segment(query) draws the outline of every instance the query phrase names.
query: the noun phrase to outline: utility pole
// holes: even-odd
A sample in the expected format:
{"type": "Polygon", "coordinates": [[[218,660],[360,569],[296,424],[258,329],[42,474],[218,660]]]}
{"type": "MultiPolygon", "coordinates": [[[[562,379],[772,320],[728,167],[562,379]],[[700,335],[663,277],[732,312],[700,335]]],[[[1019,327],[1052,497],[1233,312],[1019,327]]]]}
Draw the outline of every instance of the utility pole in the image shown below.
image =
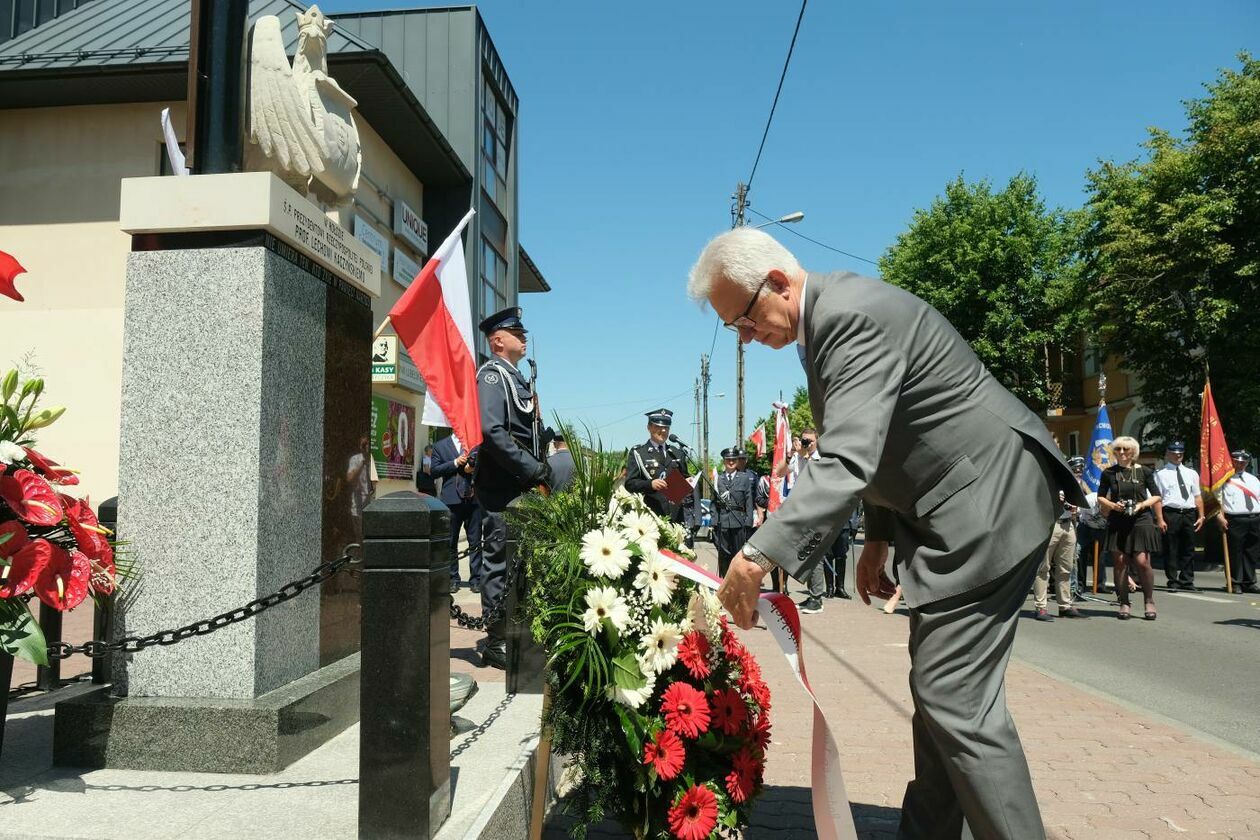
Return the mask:
{"type": "Polygon", "coordinates": [[[701,427],[700,423],[701,411],[701,390],[700,379],[696,378],[694,385],[694,393],[695,407],[693,417],[694,436],[693,442],[696,452],[700,451],[701,427]]]}
{"type": "Polygon", "coordinates": [[[708,391],[710,382],[709,363],[709,358],[707,354],[701,356],[701,372],[700,379],[702,396],[701,437],[702,469],[707,469],[709,461],[709,449],[708,391]]]}
{"type": "MultiPolygon", "coordinates": [[[[744,345],[741,338],[737,333],[736,338],[737,348],[736,371],[736,415],[737,445],[742,447],[744,443],[744,345]]],[[[732,229],[745,225],[745,211],[747,204],[748,186],[742,182],[738,182],[736,190],[733,196],[732,215],[732,229]]]]}

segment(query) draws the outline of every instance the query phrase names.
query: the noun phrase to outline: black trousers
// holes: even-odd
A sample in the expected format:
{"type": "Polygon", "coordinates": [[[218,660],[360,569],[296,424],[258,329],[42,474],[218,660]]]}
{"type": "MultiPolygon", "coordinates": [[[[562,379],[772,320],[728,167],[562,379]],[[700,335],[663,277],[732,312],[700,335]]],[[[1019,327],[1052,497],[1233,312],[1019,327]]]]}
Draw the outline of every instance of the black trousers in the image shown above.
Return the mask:
{"type": "Polygon", "coordinates": [[[1079,522],[1077,529],[1077,542],[1079,547],[1077,580],[1081,592],[1092,591],[1092,585],[1086,582],[1092,579],[1095,545],[1099,554],[1098,577],[1098,590],[1103,592],[1106,579],[1106,566],[1108,553],[1105,549],[1106,530],[1094,528],[1079,522]]]}
{"type": "Polygon", "coordinates": [[[1167,583],[1190,586],[1194,584],[1194,564],[1195,538],[1194,523],[1198,515],[1195,508],[1185,510],[1165,507],[1163,513],[1167,529],[1163,536],[1161,552],[1167,583]]]}
{"type": "Polygon", "coordinates": [[[744,527],[714,528],[715,545],[718,553],[719,575],[724,578],[733,556],[740,551],[743,545],[755,530],[751,527],[743,526],[744,527]]]}
{"type": "MultiPolygon", "coordinates": [[[[497,494],[483,493],[480,497],[483,512],[482,516],[481,599],[483,616],[488,613],[504,598],[506,584],[507,560],[507,525],[505,511],[509,503],[519,496],[519,492],[515,494],[497,494]]],[[[486,628],[488,640],[491,644],[504,641],[506,633],[506,617],[501,617],[494,625],[486,628]]]]}
{"type": "MultiPolygon", "coordinates": [[[[470,553],[469,557],[470,583],[480,584],[482,576],[482,528],[483,512],[479,503],[475,500],[450,505],[451,553],[456,553],[461,528],[466,534],[470,553]]],[[[458,583],[460,579],[460,571],[458,562],[452,562],[450,577],[452,583],[458,583]]]]}
{"type": "Polygon", "coordinates": [[[850,533],[847,528],[841,530],[830,550],[829,555],[830,564],[824,561],[824,571],[826,583],[826,592],[828,596],[833,596],[837,591],[844,590],[845,586],[850,539],[850,533]]]}
{"type": "Polygon", "coordinates": [[[1257,563],[1260,559],[1260,514],[1246,514],[1234,515],[1226,514],[1228,524],[1227,539],[1231,572],[1234,587],[1255,587],[1257,579],[1256,575],[1257,563]]]}

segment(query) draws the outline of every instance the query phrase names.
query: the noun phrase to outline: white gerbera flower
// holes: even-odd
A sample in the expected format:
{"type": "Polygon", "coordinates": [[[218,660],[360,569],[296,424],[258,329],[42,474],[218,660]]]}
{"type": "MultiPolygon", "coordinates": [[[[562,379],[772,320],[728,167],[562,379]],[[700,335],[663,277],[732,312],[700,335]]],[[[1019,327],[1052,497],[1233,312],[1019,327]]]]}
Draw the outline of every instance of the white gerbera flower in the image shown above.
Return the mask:
{"type": "Polygon", "coordinates": [[[660,552],[647,552],[643,557],[634,584],[638,588],[644,590],[651,602],[660,605],[669,604],[677,584],[677,578],[660,552]]]}
{"type": "Polygon", "coordinates": [[[593,635],[601,631],[603,619],[608,619],[619,633],[624,630],[630,619],[628,605],[619,592],[614,587],[595,587],[585,592],[585,598],[588,608],[583,615],[583,625],[587,632],[593,635]]]}
{"type": "Polygon", "coordinates": [[[646,684],[640,689],[625,689],[612,685],[606,686],[606,695],[609,699],[635,709],[643,705],[652,695],[655,689],[656,678],[654,674],[646,674],[646,684]]]}
{"type": "Polygon", "coordinates": [[[624,536],[610,529],[599,529],[587,533],[583,538],[580,557],[594,576],[616,578],[622,576],[629,566],[631,559],[627,541],[624,536]]]}
{"type": "Polygon", "coordinates": [[[648,544],[655,550],[660,536],[660,531],[657,522],[651,513],[637,511],[633,511],[623,515],[620,519],[619,525],[621,532],[631,541],[641,545],[648,544]]]}
{"type": "Polygon", "coordinates": [[[9,441],[0,441],[0,462],[7,464],[13,464],[26,458],[25,450],[20,446],[13,442],[9,441]]]}
{"type": "Polygon", "coordinates": [[[673,666],[677,659],[679,645],[682,639],[682,634],[676,624],[665,622],[658,618],[653,621],[648,633],[641,638],[640,645],[643,650],[641,661],[646,670],[655,673],[661,673],[673,666]]]}

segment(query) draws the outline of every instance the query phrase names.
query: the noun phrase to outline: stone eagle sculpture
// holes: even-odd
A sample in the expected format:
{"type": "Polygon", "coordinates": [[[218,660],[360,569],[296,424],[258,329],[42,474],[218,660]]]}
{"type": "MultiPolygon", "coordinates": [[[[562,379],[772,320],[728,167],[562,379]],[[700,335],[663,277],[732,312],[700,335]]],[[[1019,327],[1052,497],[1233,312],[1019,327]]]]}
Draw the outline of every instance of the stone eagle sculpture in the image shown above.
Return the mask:
{"type": "Polygon", "coordinates": [[[360,140],[352,111],[358,103],[327,73],[327,38],[334,24],[314,5],[305,12],[298,13],[299,39],[292,67],[285,49],[280,20],[275,16],[263,16],[254,23],[249,44],[249,66],[248,141],[244,163],[247,170],[274,172],[288,184],[330,204],[344,204],[352,198],[358,185],[362,162],[360,140]]]}

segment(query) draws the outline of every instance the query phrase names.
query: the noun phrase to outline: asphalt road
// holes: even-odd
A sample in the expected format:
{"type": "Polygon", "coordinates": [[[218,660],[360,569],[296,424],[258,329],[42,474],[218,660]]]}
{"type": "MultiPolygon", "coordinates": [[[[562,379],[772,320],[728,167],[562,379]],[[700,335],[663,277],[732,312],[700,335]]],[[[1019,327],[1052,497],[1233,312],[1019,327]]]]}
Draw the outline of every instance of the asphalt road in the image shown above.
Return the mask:
{"type": "MultiPolygon", "coordinates": [[[[1124,623],[1116,619],[1117,609],[1112,596],[1078,605],[1089,619],[1034,622],[1031,596],[1016,636],[1015,656],[1026,663],[1189,726],[1254,753],[1260,753],[1260,729],[1255,716],[1260,697],[1260,595],[1226,595],[1223,573],[1198,572],[1195,579],[1202,593],[1165,592],[1157,586],[1164,574],[1156,569],[1158,620],[1143,621],[1140,592],[1132,599],[1134,618],[1124,623]]],[[[1058,613],[1051,596],[1050,613],[1058,613]]]]}

